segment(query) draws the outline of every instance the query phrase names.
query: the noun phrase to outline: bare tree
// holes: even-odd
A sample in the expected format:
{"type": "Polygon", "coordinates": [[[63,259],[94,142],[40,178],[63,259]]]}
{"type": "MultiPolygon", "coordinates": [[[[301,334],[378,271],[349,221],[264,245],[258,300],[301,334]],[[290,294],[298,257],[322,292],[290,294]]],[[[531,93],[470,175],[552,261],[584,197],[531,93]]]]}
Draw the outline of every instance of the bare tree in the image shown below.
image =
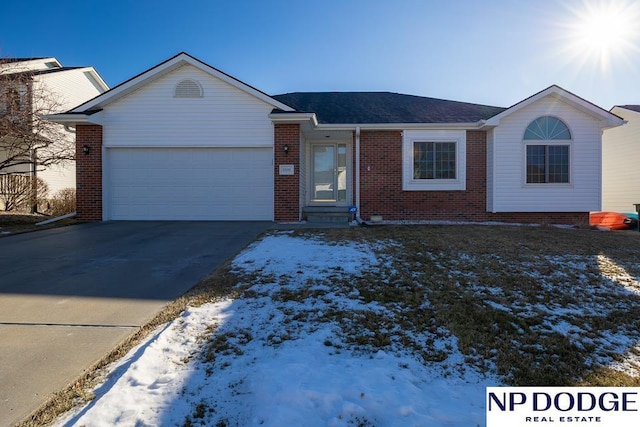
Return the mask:
{"type": "MultiPolygon", "coordinates": [[[[31,176],[16,174],[5,174],[0,176],[0,206],[6,211],[20,211],[31,207],[33,195],[33,180],[31,176]]],[[[48,186],[41,178],[36,178],[37,192],[37,199],[36,204],[45,204],[48,193],[48,186]]]]}
{"type": "Polygon", "coordinates": [[[0,175],[11,174],[26,174],[32,177],[31,211],[36,211],[37,189],[37,172],[45,167],[59,164],[75,159],[74,141],[69,138],[63,126],[43,119],[43,115],[61,112],[62,100],[36,77],[44,71],[35,71],[21,68],[20,63],[9,59],[0,59],[0,175]]]}

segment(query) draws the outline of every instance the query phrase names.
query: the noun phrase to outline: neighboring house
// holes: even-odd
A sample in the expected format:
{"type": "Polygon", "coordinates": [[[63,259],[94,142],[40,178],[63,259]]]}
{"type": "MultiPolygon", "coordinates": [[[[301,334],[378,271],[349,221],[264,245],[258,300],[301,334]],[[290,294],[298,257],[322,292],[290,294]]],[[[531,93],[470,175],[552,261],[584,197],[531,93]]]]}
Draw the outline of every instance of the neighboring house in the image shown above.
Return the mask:
{"type": "Polygon", "coordinates": [[[331,219],[355,205],[364,221],[378,214],[385,220],[504,221],[515,222],[588,224],[589,212],[601,209],[601,137],[603,129],[622,125],[621,118],[559,87],[552,86],[508,108],[495,107],[391,93],[294,93],[270,96],[182,52],[76,108],[52,118],[75,129],[78,154],[78,216],[85,220],[265,220],[292,223],[324,213],[331,219]]]}
{"type": "Polygon", "coordinates": [[[605,131],[603,137],[603,170],[602,174],[603,186],[603,196],[602,210],[625,213],[636,212],[634,204],[640,204],[640,105],[624,105],[612,107],[611,112],[628,121],[624,126],[605,131]]]}
{"type": "MultiPolygon", "coordinates": [[[[34,114],[63,112],[108,90],[109,88],[93,67],[64,67],[54,56],[44,58],[7,58],[0,60],[0,88],[4,93],[15,94],[15,102],[10,97],[7,103],[16,104],[19,108],[21,117],[31,119],[34,114]]],[[[29,157],[26,162],[0,170],[0,174],[17,174],[30,176],[34,173],[47,184],[50,197],[63,188],[76,188],[75,163],[71,160],[46,167],[36,163],[35,169],[29,157]]],[[[61,127],[55,134],[54,139],[62,138],[73,143],[75,137],[70,128],[65,132],[61,127]]],[[[16,105],[2,105],[0,109],[0,115],[10,113],[12,109],[16,110],[16,105]]],[[[0,160],[7,159],[6,144],[0,144],[0,160]]],[[[2,129],[0,129],[0,137],[2,137],[2,129]]]]}

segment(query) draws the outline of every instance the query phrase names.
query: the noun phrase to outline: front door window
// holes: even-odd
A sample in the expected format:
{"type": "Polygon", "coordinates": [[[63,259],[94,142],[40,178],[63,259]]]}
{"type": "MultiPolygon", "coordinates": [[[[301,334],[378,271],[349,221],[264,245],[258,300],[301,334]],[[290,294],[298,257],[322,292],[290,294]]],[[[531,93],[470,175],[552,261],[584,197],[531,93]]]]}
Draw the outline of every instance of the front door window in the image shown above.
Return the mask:
{"type": "Polygon", "coordinates": [[[312,202],[342,203],[346,202],[347,196],[347,149],[345,144],[314,144],[312,147],[312,163],[311,196],[312,202]]]}

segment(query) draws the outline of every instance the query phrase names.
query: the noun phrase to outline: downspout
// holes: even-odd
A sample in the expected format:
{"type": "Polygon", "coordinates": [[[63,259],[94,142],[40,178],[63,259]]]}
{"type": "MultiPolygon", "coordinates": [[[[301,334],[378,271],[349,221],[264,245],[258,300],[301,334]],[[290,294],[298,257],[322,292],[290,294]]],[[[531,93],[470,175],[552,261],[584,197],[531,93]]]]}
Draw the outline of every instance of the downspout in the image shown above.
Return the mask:
{"type": "Polygon", "coordinates": [[[361,129],[358,125],[355,129],[355,154],[356,158],[355,165],[355,194],[356,214],[355,218],[358,223],[362,225],[363,221],[360,215],[360,133],[361,129]]]}

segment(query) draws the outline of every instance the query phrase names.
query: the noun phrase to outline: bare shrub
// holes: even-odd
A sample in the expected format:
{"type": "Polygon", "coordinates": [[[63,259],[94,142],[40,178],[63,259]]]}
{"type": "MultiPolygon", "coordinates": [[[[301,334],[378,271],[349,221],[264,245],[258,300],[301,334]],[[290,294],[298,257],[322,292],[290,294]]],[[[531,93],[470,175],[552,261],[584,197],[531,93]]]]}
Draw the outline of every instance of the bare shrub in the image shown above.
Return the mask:
{"type": "Polygon", "coordinates": [[[53,197],[48,200],[47,205],[46,213],[55,217],[64,215],[76,211],[76,190],[72,188],[64,188],[66,189],[59,190],[53,197]]]}

